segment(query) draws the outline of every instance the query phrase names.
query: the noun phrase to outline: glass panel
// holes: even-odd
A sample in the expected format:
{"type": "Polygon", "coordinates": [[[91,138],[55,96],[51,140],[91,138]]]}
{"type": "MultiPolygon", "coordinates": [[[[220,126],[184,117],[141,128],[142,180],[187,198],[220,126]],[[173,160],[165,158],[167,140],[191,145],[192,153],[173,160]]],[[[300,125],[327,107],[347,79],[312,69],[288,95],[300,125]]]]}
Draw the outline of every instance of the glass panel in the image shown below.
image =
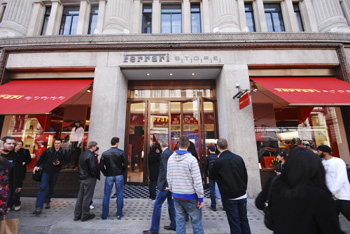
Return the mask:
{"type": "Polygon", "coordinates": [[[208,98],[213,97],[213,93],[211,89],[198,89],[178,90],[180,89],[174,90],[170,90],[164,89],[162,90],[131,90],[131,98],[181,98],[202,97],[206,97],[208,98]]]}
{"type": "Polygon", "coordinates": [[[301,16],[300,7],[299,9],[299,4],[297,3],[293,3],[294,11],[297,22],[298,27],[298,31],[300,32],[304,31],[303,24],[301,16]]]}
{"type": "Polygon", "coordinates": [[[161,20],[161,33],[171,33],[171,15],[163,15],[162,13],[161,20]]]}
{"type": "Polygon", "coordinates": [[[172,17],[172,32],[170,33],[181,33],[182,29],[181,25],[181,21],[182,17],[181,14],[173,14],[172,17]]]}
{"type": "Polygon", "coordinates": [[[78,22],[79,16],[73,16],[72,27],[71,25],[71,30],[70,34],[73,35],[75,35],[76,34],[78,22]]]}
{"type": "Polygon", "coordinates": [[[264,4],[265,12],[265,16],[267,23],[268,31],[271,32],[281,32],[285,31],[283,19],[281,9],[280,4],[270,3],[266,3],[264,4]]]}
{"type": "Polygon", "coordinates": [[[255,32],[255,25],[253,12],[253,8],[252,3],[245,3],[245,11],[247,26],[250,32],[255,32]]]}
{"type": "Polygon", "coordinates": [[[157,144],[159,144],[159,139],[164,139],[168,140],[168,127],[169,123],[168,112],[168,103],[159,103],[154,102],[150,103],[150,113],[151,111],[150,120],[150,145],[157,144]]]}
{"type": "Polygon", "coordinates": [[[205,148],[210,145],[215,144],[216,139],[215,134],[215,120],[214,107],[214,103],[212,102],[204,102],[204,118],[205,136],[205,148]]]}
{"type": "Polygon", "coordinates": [[[128,161],[131,163],[128,167],[128,182],[143,182],[143,169],[144,149],[144,145],[145,117],[146,103],[132,103],[130,107],[129,126],[129,134],[128,157],[128,161]]]}
{"type": "Polygon", "coordinates": [[[201,31],[201,21],[200,8],[200,4],[198,3],[192,3],[191,6],[191,32],[194,33],[200,33],[201,31]]]}
{"type": "Polygon", "coordinates": [[[51,7],[46,7],[44,18],[43,25],[41,33],[41,35],[46,35],[46,32],[49,19],[51,10],[51,7]]]}
{"type": "Polygon", "coordinates": [[[193,100],[195,101],[187,102],[183,103],[183,135],[189,136],[190,142],[191,140],[193,144],[194,143],[197,155],[197,159],[198,158],[199,150],[199,116],[198,109],[199,101],[197,100],[193,100]]]}
{"type": "Polygon", "coordinates": [[[171,112],[171,150],[174,151],[175,149],[176,144],[179,139],[181,135],[181,103],[179,102],[171,102],[170,108],[171,112]]]}
{"type": "Polygon", "coordinates": [[[161,17],[161,32],[164,33],[181,33],[181,27],[182,29],[181,22],[181,4],[162,4],[161,17]]]}
{"type": "Polygon", "coordinates": [[[143,4],[143,10],[142,27],[142,33],[151,33],[152,31],[152,5],[150,4],[143,4]]]}
{"type": "Polygon", "coordinates": [[[94,32],[97,26],[98,12],[98,5],[94,5],[90,7],[92,8],[91,9],[90,18],[88,34],[94,34],[94,32]]]}
{"type": "Polygon", "coordinates": [[[71,7],[65,7],[63,11],[62,20],[60,30],[60,35],[65,35],[76,34],[76,29],[78,21],[79,13],[79,6],[75,6],[71,7]]]}

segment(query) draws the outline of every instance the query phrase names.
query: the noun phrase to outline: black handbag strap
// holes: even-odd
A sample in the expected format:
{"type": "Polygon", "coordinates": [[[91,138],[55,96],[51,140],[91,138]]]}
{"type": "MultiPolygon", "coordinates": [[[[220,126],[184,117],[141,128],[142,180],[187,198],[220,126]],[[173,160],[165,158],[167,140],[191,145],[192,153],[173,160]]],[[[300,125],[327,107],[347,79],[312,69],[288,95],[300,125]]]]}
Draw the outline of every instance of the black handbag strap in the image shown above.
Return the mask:
{"type": "Polygon", "coordinates": [[[265,206],[269,206],[270,198],[271,200],[272,188],[275,181],[278,177],[276,175],[272,180],[272,181],[269,187],[267,197],[265,202],[265,206]]]}

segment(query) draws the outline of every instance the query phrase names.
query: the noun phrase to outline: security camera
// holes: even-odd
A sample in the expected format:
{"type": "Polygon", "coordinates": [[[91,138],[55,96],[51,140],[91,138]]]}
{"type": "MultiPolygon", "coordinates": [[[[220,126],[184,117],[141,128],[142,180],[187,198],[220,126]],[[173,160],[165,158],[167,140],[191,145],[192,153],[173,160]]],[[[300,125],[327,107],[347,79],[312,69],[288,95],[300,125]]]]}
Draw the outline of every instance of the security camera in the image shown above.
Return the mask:
{"type": "Polygon", "coordinates": [[[235,87],[237,88],[240,88],[240,86],[237,82],[235,87]]]}

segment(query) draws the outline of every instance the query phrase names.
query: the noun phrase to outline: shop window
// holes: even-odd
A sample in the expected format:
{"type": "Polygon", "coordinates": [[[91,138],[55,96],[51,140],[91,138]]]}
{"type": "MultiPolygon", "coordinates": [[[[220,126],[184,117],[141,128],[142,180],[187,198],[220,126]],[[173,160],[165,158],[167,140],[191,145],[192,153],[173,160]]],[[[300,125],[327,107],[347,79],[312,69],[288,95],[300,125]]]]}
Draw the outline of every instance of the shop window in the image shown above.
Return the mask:
{"type": "Polygon", "coordinates": [[[161,11],[161,33],[181,33],[182,31],[182,15],[181,4],[162,4],[161,11]]]}
{"type": "Polygon", "coordinates": [[[285,30],[281,8],[280,4],[278,3],[264,3],[265,15],[267,24],[268,32],[284,32],[285,30]]]}
{"type": "Polygon", "coordinates": [[[45,8],[45,12],[43,22],[41,33],[41,35],[46,35],[47,28],[48,24],[51,11],[51,6],[46,6],[45,8]]]}
{"type": "Polygon", "coordinates": [[[246,18],[247,26],[249,30],[249,32],[256,32],[255,25],[253,9],[253,5],[252,2],[246,2],[245,5],[245,14],[246,18]]]}
{"type": "Polygon", "coordinates": [[[143,4],[142,21],[142,33],[152,33],[152,4],[143,4]]]}
{"type": "Polygon", "coordinates": [[[79,16],[79,6],[71,6],[67,7],[64,7],[63,12],[61,24],[60,28],[59,35],[74,35],[76,34],[79,16]]]}
{"type": "Polygon", "coordinates": [[[98,14],[98,5],[92,5],[91,8],[89,23],[89,27],[88,34],[94,34],[94,32],[97,26],[98,14]]]}
{"type": "Polygon", "coordinates": [[[201,21],[200,8],[200,4],[198,3],[191,3],[191,32],[194,33],[201,33],[201,21]]]}
{"type": "Polygon", "coordinates": [[[1,5],[0,10],[0,24],[2,22],[5,12],[6,8],[6,4],[2,4],[4,5],[1,5]]]}
{"type": "Polygon", "coordinates": [[[161,90],[131,90],[131,98],[136,98],[134,99],[142,98],[140,99],[147,98],[189,98],[200,97],[204,97],[208,98],[213,97],[213,90],[209,89],[188,89],[184,90],[176,89],[173,90],[163,89],[161,90]]]}
{"type": "Polygon", "coordinates": [[[300,3],[297,2],[293,3],[294,12],[296,19],[298,27],[298,31],[300,32],[304,31],[303,23],[301,15],[300,6],[299,8],[299,4],[300,3]]]}

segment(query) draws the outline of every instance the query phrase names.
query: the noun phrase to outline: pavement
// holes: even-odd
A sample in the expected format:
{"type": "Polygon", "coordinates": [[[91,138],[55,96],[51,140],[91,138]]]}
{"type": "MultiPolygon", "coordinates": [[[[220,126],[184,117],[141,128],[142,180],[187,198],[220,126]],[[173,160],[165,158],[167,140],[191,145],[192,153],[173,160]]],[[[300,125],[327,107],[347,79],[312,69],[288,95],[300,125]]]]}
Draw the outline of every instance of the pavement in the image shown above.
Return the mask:
{"type": "MultiPolygon", "coordinates": [[[[76,198],[52,198],[51,209],[43,209],[42,213],[39,217],[32,214],[35,206],[35,198],[31,197],[21,197],[22,205],[20,211],[11,211],[8,216],[8,219],[19,218],[19,233],[28,234],[44,234],[48,233],[59,234],[103,234],[141,234],[143,230],[150,229],[153,206],[153,201],[146,198],[136,198],[138,199],[128,198],[124,199],[124,216],[118,221],[115,216],[116,212],[115,199],[111,199],[110,208],[110,216],[108,220],[101,220],[102,204],[102,199],[94,199],[94,209],[90,211],[97,216],[93,219],[85,222],[77,221],[73,221],[73,215],[76,198]]],[[[229,227],[225,213],[220,203],[216,212],[209,209],[210,199],[205,197],[203,211],[203,224],[205,233],[221,234],[225,234],[229,233],[229,227]]],[[[248,199],[248,217],[252,233],[255,234],[271,234],[272,232],[265,227],[263,221],[263,213],[254,206],[254,199],[248,199]]],[[[170,224],[166,203],[162,208],[162,213],[160,227],[160,234],[175,234],[175,231],[167,231],[161,227],[170,224]]],[[[343,231],[350,234],[350,223],[341,215],[340,220],[343,231]]],[[[186,222],[186,233],[193,233],[190,222],[186,222]]]]}

